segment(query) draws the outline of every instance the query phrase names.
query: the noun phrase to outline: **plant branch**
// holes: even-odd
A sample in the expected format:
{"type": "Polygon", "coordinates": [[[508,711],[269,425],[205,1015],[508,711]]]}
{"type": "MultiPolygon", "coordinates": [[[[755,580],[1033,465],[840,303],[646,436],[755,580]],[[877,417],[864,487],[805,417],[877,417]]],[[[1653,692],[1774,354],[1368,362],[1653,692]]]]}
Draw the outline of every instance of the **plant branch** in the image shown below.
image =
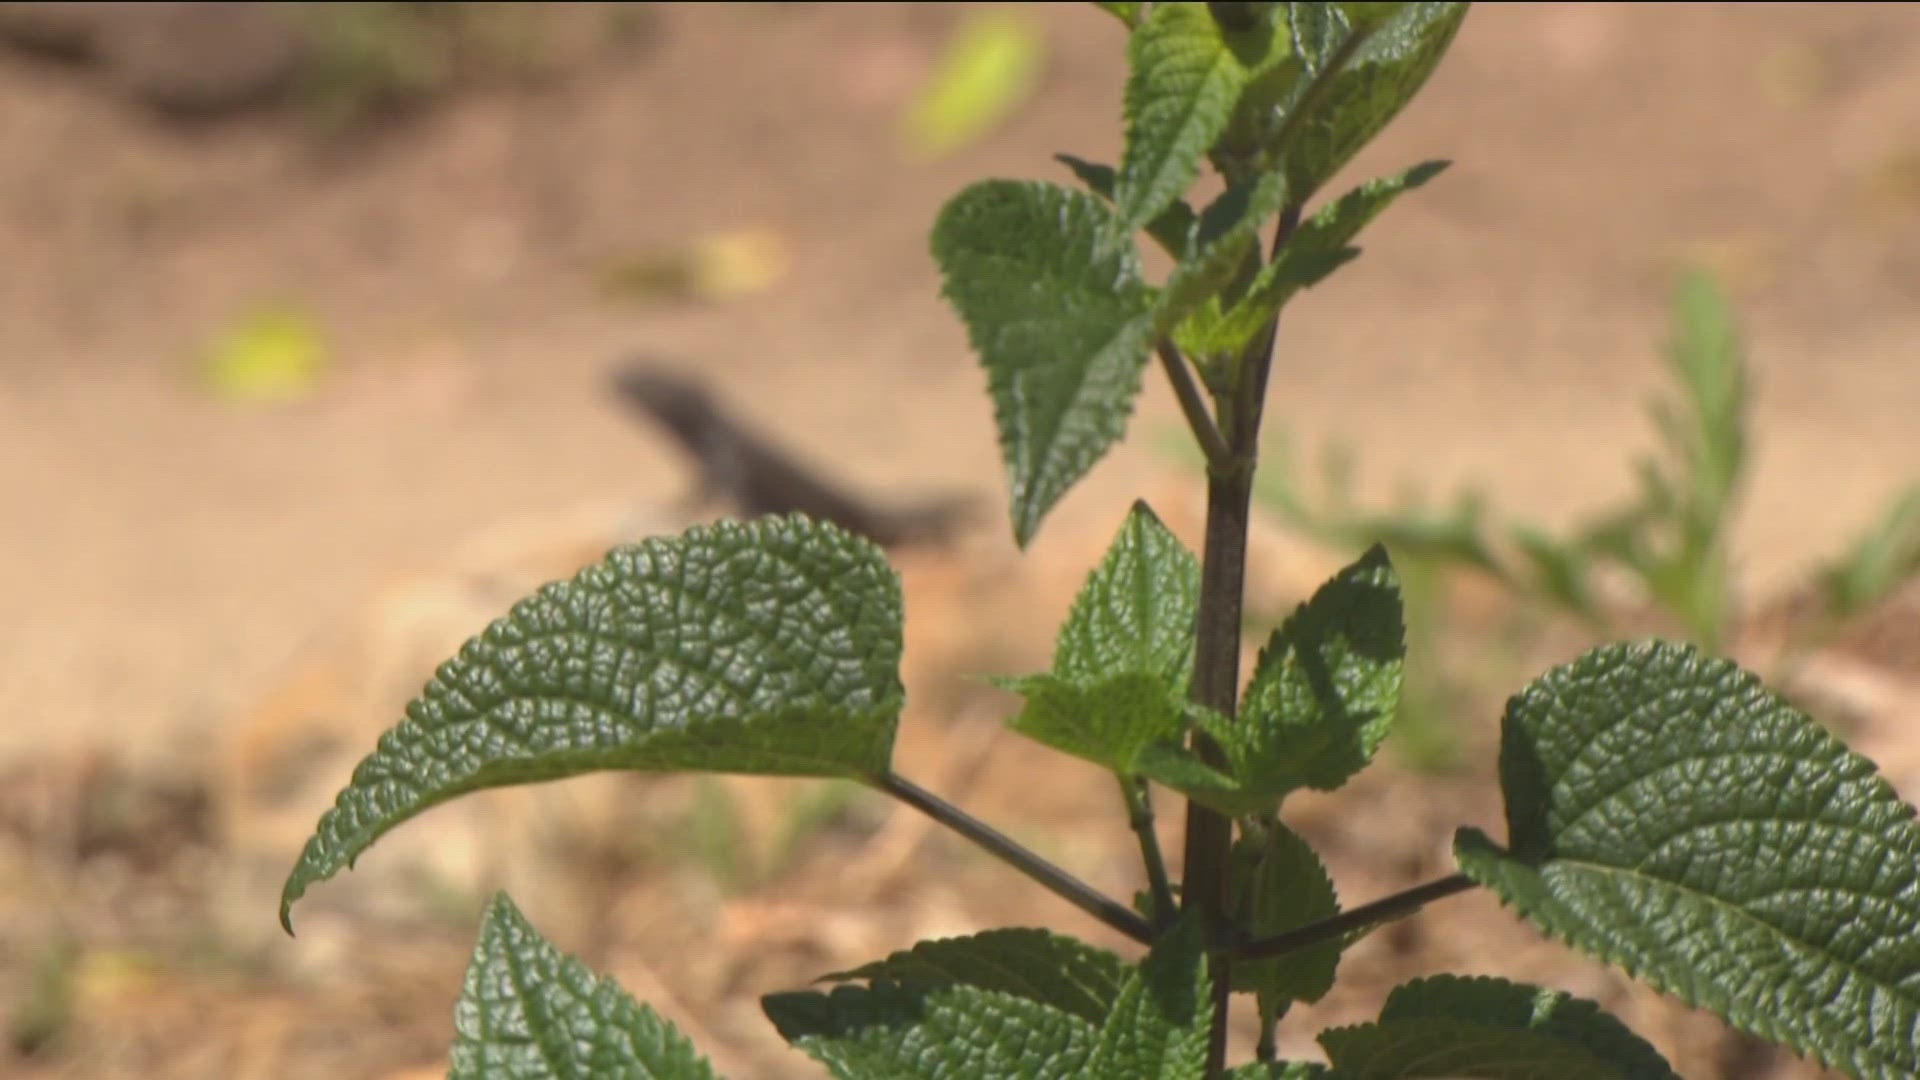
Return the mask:
{"type": "Polygon", "coordinates": [[[1202,396],[1185,359],[1171,342],[1162,340],[1157,347],[1157,353],[1189,426],[1202,449],[1209,467],[1224,466],[1230,459],[1231,453],[1202,396]]]}
{"type": "MultiPolygon", "coordinates": [[[[1277,328],[1277,314],[1238,359],[1232,395],[1219,404],[1228,451],[1227,459],[1210,464],[1208,471],[1208,508],[1197,623],[1192,700],[1230,719],[1236,715],[1247,543],[1252,485],[1258,454],[1258,432],[1277,328]]],[[[1228,922],[1229,869],[1233,822],[1227,817],[1196,802],[1189,802],[1182,903],[1203,913],[1216,942],[1228,922]]],[[[1219,1076],[1224,1069],[1227,1020],[1230,1000],[1230,956],[1216,952],[1211,968],[1213,1011],[1206,1076],[1219,1076]]],[[[1224,771],[1227,764],[1218,745],[1202,731],[1194,731],[1191,744],[1196,755],[1208,765],[1224,771]]],[[[1288,203],[1275,230],[1274,252],[1281,250],[1299,223],[1302,208],[1297,201],[1288,203]]]]}
{"type": "Polygon", "coordinates": [[[1153,929],[1138,913],[1105,895],[996,830],[935,795],[888,770],[872,782],[877,789],[896,798],[970,840],[1083,911],[1137,942],[1149,945],[1155,937],[1153,929]]]}
{"type": "Polygon", "coordinates": [[[1150,789],[1144,779],[1121,777],[1120,784],[1129,814],[1129,822],[1138,839],[1154,905],[1152,922],[1157,928],[1163,928],[1172,919],[1177,907],[1155,828],[1150,789]]]}
{"type": "Polygon", "coordinates": [[[1474,887],[1476,883],[1463,874],[1454,874],[1413,888],[1272,937],[1256,940],[1232,951],[1232,957],[1241,960],[1253,960],[1277,957],[1376,924],[1395,920],[1414,913],[1429,903],[1474,887]]]}

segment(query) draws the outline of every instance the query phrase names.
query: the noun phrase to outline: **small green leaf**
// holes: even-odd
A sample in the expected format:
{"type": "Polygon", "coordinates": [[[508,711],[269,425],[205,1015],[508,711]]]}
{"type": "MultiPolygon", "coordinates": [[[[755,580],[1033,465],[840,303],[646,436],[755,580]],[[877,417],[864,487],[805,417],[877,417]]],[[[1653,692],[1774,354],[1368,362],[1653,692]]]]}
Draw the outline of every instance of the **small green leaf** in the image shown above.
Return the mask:
{"type": "Polygon", "coordinates": [[[1144,747],[1177,738],[1185,729],[1200,570],[1198,562],[1140,501],[1136,503],[1110,548],[1079,593],[1057,642],[1052,673],[1005,681],[1004,685],[1027,697],[1026,707],[1010,722],[1018,730],[1042,742],[1123,773],[1136,772],[1138,756],[1144,747]]]}
{"type": "Polygon", "coordinates": [[[999,680],[995,683],[1026,698],[1021,711],[1008,722],[1016,730],[1044,744],[1126,775],[1144,775],[1142,756],[1146,749],[1174,742],[1186,727],[1186,704],[1161,676],[1127,673],[1081,682],[1047,673],[999,680]]]}
{"type": "Polygon", "coordinates": [[[1130,233],[1140,228],[1186,191],[1197,176],[1201,162],[1224,129],[1247,77],[1246,69],[1222,36],[1222,31],[1203,5],[1188,3],[1159,3],[1131,35],[1128,47],[1131,70],[1125,93],[1126,142],[1115,188],[1115,201],[1121,229],[1130,233]]]}
{"type": "Polygon", "coordinates": [[[1065,679],[1086,680],[1127,673],[1144,673],[1163,677],[1184,697],[1192,667],[1200,571],[1198,559],[1161,523],[1144,501],[1136,501],[1112,544],[1079,593],[1058,638],[1052,671],[1065,679]]]}
{"type": "Polygon", "coordinates": [[[600,563],[521,602],[444,664],[324,815],[283,888],[282,923],[307,887],[347,866],[383,833],[431,806],[468,791],[614,769],[657,771],[698,770],[868,779],[886,771],[903,696],[898,670],[902,646],[900,582],[875,546],[832,525],[787,515],[704,527],[614,550],[600,563]]]}
{"type": "Polygon", "coordinates": [[[1648,1044],[1592,1002],[1560,992],[1489,978],[1438,976],[1399,986],[1389,995],[1378,1022],[1324,1031],[1320,1037],[1339,1080],[1398,1080],[1416,1078],[1484,1078],[1488,1080],[1679,1080],[1665,1060],[1648,1044]]]}
{"type": "Polygon", "coordinates": [[[1243,788],[1276,798],[1302,786],[1331,791],[1365,765],[1391,727],[1398,703],[1405,649],[1403,616],[1398,583],[1384,548],[1376,544],[1359,560],[1340,572],[1278,628],[1262,651],[1237,720],[1210,719],[1206,724],[1224,751],[1243,788]]]}
{"type": "Polygon", "coordinates": [[[1200,923],[1196,917],[1184,917],[1158,941],[1122,987],[1116,1001],[1099,1034],[1099,1044],[1083,1075],[1108,1080],[1201,1080],[1205,1077],[1210,1021],[1212,1016],[1211,981],[1200,923]]]}
{"type": "MultiPolygon", "coordinates": [[[[1467,3],[1420,2],[1404,4],[1386,17],[1347,18],[1347,38],[1335,44],[1328,40],[1327,19],[1317,19],[1315,45],[1328,63],[1294,104],[1304,115],[1286,117],[1283,128],[1284,147],[1278,149],[1290,188],[1297,198],[1305,198],[1341,168],[1397,114],[1424,83],[1446,51],[1465,16],[1467,3]]],[[[1296,13],[1322,5],[1293,4],[1296,13]]]]}
{"type": "MultiPolygon", "coordinates": [[[[1199,217],[1185,199],[1176,199],[1145,225],[1146,232],[1176,261],[1184,256],[1192,242],[1199,217]]],[[[1116,178],[1112,166],[1087,161],[1070,154],[1055,154],[1055,159],[1067,166],[1089,191],[1111,202],[1116,178]]]]}
{"type": "Polygon", "coordinates": [[[1244,268],[1251,253],[1257,250],[1262,228],[1282,210],[1289,193],[1278,173],[1270,173],[1247,185],[1231,186],[1204,209],[1195,227],[1191,253],[1176,265],[1161,293],[1152,321],[1155,335],[1169,334],[1190,314],[1220,293],[1244,268]]]}
{"type": "Polygon", "coordinates": [[[970,338],[988,372],[1004,456],[1011,476],[1014,531],[1022,546],[1032,537],[1045,513],[1106,451],[1124,430],[1151,346],[1152,291],[1144,284],[1131,238],[1115,228],[1111,212],[1094,197],[1041,182],[989,181],[971,186],[946,205],[934,230],[932,247],[944,275],[944,292],[968,326],[970,338]]]}
{"type": "Polygon", "coordinates": [[[1454,845],[1461,868],[1543,930],[1741,1028],[1861,1077],[1912,1077],[1920,1070],[1920,826],[1871,765],[1733,664],[1679,645],[1651,643],[1602,647],[1541,677],[1509,703],[1503,725],[1501,766],[1512,850],[1504,852],[1476,829],[1461,829],[1454,845]]]}
{"type": "Polygon", "coordinates": [[[716,1074],[682,1034],[646,1005],[636,1003],[612,979],[595,976],[583,963],[558,951],[528,922],[503,892],[490,903],[455,1013],[456,1038],[451,1051],[450,1080],[602,1080],[713,1080],[716,1074]]]}
{"type": "Polygon", "coordinates": [[[1326,206],[1301,223],[1275,259],[1264,265],[1244,296],[1223,314],[1215,310],[1210,317],[1198,311],[1180,331],[1183,341],[1193,355],[1210,355],[1239,351],[1267,324],[1297,292],[1315,285],[1360,253],[1349,245],[1361,230],[1403,192],[1419,187],[1445,169],[1449,163],[1432,160],[1398,174],[1369,181],[1326,206]]]}
{"type": "Polygon", "coordinates": [[[311,317],[295,308],[272,308],[254,312],[221,334],[206,352],[201,366],[205,381],[219,396],[233,401],[251,403],[287,402],[308,396],[315,391],[328,358],[322,332],[311,317]]]}
{"type": "Polygon", "coordinates": [[[1132,967],[1115,953],[1040,929],[1005,928],[963,937],[919,942],[913,948],[850,971],[822,976],[823,980],[888,980],[904,983],[954,983],[1006,993],[1058,1009],[1098,1025],[1109,1012],[1132,967]]]}
{"type": "Polygon", "coordinates": [[[840,986],[828,994],[805,992],[773,994],[762,998],[763,1010],[786,1041],[827,1066],[840,1080],[899,1080],[905,1076],[933,1080],[970,1080],[981,1077],[1018,1077],[1024,1080],[1067,1080],[1100,1074],[1086,1070],[1100,1032],[1096,1026],[1072,1014],[1017,995],[955,983],[896,982],[878,979],[870,987],[840,986]]]}
{"type": "MultiPolygon", "coordinates": [[[[1244,896],[1246,933],[1252,939],[1270,937],[1337,914],[1340,910],[1335,888],[1321,861],[1307,842],[1285,826],[1275,823],[1261,837],[1243,836],[1234,849],[1235,894],[1244,896]]],[[[1256,992],[1262,1017],[1269,1023],[1278,1020],[1295,1001],[1313,1003],[1330,991],[1345,941],[1333,939],[1278,958],[1237,962],[1230,970],[1234,990],[1256,992]]]]}

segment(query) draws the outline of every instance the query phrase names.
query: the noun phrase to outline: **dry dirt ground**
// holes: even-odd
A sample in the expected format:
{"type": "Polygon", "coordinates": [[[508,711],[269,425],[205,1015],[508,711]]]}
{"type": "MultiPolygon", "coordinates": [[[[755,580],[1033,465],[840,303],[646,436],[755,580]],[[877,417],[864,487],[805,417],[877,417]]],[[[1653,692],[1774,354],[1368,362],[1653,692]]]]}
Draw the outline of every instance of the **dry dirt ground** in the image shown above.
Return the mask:
{"type": "MultiPolygon", "coordinates": [[[[683,1024],[730,1077],[816,1076],[771,1036],[755,1000],[926,937],[1018,922],[1112,937],[968,849],[866,799],[808,785],[583,784],[435,812],[306,902],[293,941],[274,927],[273,886],[299,841],[253,804],[267,768],[296,768],[288,784],[334,786],[435,656],[505,606],[494,590],[553,577],[639,517],[668,522],[688,479],[669,446],[608,405],[608,365],[636,352],[704,374],[760,425],[872,493],[1001,489],[983,381],[938,290],[924,237],[942,200],[983,175],[1053,176],[1052,151],[1114,157],[1121,32],[1090,7],[1038,5],[1047,67],[1031,106],[982,141],[933,164],[902,155],[896,117],[960,15],[954,6],[743,4],[653,7],[637,45],[585,44],[559,77],[466,90],[413,117],[342,142],[278,114],[186,125],[156,120],[98,72],[0,56],[0,678],[0,1074],[27,1077],[414,1077],[443,1071],[454,996],[485,890],[510,881],[544,930],[683,1024]],[[235,406],[197,380],[194,360],[215,336],[264,303],[295,303],[323,330],[332,362],[315,393],[290,405],[235,406]],[[609,265],[743,228],[777,237],[789,266],[769,290],[742,299],[645,303],[607,293],[609,265]],[[803,805],[816,824],[789,834],[768,823],[803,805]]],[[[1481,483],[1504,508],[1557,523],[1625,492],[1678,266],[1703,262],[1722,274],[1744,316],[1758,380],[1758,465],[1738,534],[1743,572],[1759,592],[1840,543],[1920,468],[1920,9],[1826,3],[1778,6],[1513,5],[1477,9],[1425,93],[1351,169],[1353,178],[1435,156],[1458,164],[1375,226],[1364,258],[1289,311],[1269,409],[1307,446],[1336,435],[1361,445],[1363,493],[1481,483]]],[[[994,733],[1008,703],[964,676],[1045,663],[1051,620],[1139,491],[1191,532],[1197,492],[1160,444],[1176,413],[1153,385],[1126,446],[1059,508],[1027,564],[1015,563],[1002,518],[955,554],[906,555],[916,698],[901,739],[906,770],[1116,893],[1136,884],[1112,791],[1090,770],[994,733]]],[[[1816,1076],[1562,953],[1475,896],[1446,901],[1356,948],[1332,997],[1286,1023],[1287,1047],[1308,1048],[1316,1026],[1367,1016],[1392,981],[1443,968],[1539,980],[1600,999],[1645,1030],[1689,1077],[1816,1076]]],[[[1484,763],[1452,778],[1417,778],[1391,766],[1296,815],[1354,901],[1443,872],[1452,826],[1499,822],[1484,763]]],[[[1261,549],[1268,598],[1297,598],[1332,557],[1276,536],[1261,549]]],[[[1456,718],[1469,751],[1485,749],[1495,707],[1456,718]]],[[[1910,741],[1883,717],[1873,745],[1895,755],[1910,741]]]]}

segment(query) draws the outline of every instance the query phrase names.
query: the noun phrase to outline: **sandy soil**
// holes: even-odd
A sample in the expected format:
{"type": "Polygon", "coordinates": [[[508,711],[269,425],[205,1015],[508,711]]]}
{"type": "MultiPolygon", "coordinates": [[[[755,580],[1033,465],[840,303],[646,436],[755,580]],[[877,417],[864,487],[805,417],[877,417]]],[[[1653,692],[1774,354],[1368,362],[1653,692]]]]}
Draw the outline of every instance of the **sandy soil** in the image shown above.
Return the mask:
{"type": "MultiPolygon", "coordinates": [[[[0,874],[0,989],[16,1035],[0,1070],[23,1076],[426,1076],[441,1065],[478,894],[440,895],[438,915],[358,911],[286,943],[254,884],[230,882],[219,820],[239,735],[299,673],[323,669],[312,712],[363,689],[342,647],[413,582],[443,581],[448,557],[504,530],[565,550],[582,507],[670,504],[687,480],[670,447],[610,406],[601,387],[609,364],[639,353],[703,373],[762,426],[872,493],[1001,489],[989,409],[959,326],[940,300],[924,236],[942,200],[982,175],[1052,176],[1051,151],[1115,156],[1120,31],[1091,8],[1037,6],[1050,50],[1042,88],[1023,115],[951,159],[913,163],[893,137],[898,111],[959,15],[945,6],[661,5],[642,47],[586,50],[562,79],[479,88],[351,145],[323,144],[284,116],[185,126],[158,122],[86,72],[0,57],[0,588],[0,761],[10,773],[8,860],[0,874]],[[193,374],[206,343],[260,303],[294,302],[323,328],[333,362],[315,394],[291,405],[243,408],[218,399],[193,374]],[[675,303],[610,296],[608,266],[740,228],[769,231],[792,264],[772,289],[746,299],[675,303]],[[66,1003],[65,1035],[28,1054],[18,1032],[48,1000],[66,1003]]],[[[1457,164],[1375,227],[1362,260],[1289,310],[1269,410],[1307,447],[1334,435],[1361,445],[1363,493],[1480,483],[1503,508],[1557,523],[1625,492],[1628,456],[1650,444],[1641,402],[1656,387],[1673,273],[1690,262],[1720,271],[1743,313],[1758,381],[1758,466],[1738,535],[1749,582],[1763,592],[1838,545],[1920,471],[1920,19],[1899,5],[1634,6],[1571,4],[1477,9],[1426,92],[1350,170],[1353,178],[1437,156],[1457,164]]],[[[755,997],[933,934],[1043,919],[1099,938],[1098,930],[963,849],[857,800],[811,843],[812,864],[729,885],[699,861],[598,841],[580,895],[614,912],[553,933],[690,1027],[732,1077],[809,1075],[763,1028],[755,997]],[[720,950],[687,950],[688,923],[720,950]]],[[[1712,1020],[1670,1009],[1516,930],[1489,900],[1457,899],[1360,948],[1315,1023],[1363,1016],[1387,981],[1448,966],[1553,982],[1620,1007],[1695,1077],[1815,1076],[1721,1037],[1712,1020]]],[[[1106,887],[1132,887],[1108,789],[1091,772],[988,734],[1001,698],[953,690],[957,717],[916,716],[903,751],[972,804],[1106,887]]],[[[1497,803],[1475,777],[1406,783],[1389,774],[1301,814],[1357,900],[1441,871],[1452,824],[1497,821],[1497,803]]],[[[1175,504],[1195,493],[1159,437],[1177,417],[1157,384],[1144,398],[1132,441],[1062,505],[1033,555],[1042,568],[1084,566],[1143,486],[1175,504]]],[[[1049,623],[1026,613],[941,657],[1045,660],[1049,623]]],[[[1303,588],[1327,557],[1277,541],[1274,588],[1303,588]]],[[[968,548],[976,574],[999,574],[1013,551],[1000,523],[968,548]]],[[[928,588],[979,618],[978,595],[927,571],[928,588]]],[[[1032,585],[1032,608],[1059,611],[1079,569],[1061,586],[1032,585]]],[[[693,785],[653,788],[663,809],[703,805],[693,785]]],[[[331,894],[374,888],[351,874],[331,894]]]]}

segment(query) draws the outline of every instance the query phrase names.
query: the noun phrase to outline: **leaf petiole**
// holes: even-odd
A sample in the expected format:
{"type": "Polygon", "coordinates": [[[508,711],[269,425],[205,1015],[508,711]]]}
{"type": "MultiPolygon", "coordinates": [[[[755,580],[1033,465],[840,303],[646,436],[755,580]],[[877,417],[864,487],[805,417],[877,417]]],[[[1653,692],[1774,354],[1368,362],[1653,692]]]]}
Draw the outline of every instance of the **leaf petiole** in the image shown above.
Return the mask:
{"type": "Polygon", "coordinates": [[[1150,945],[1156,937],[1154,928],[1132,909],[1110,898],[968,813],[889,770],[871,780],[875,788],[896,798],[971,841],[1083,911],[1137,942],[1150,945]]]}

